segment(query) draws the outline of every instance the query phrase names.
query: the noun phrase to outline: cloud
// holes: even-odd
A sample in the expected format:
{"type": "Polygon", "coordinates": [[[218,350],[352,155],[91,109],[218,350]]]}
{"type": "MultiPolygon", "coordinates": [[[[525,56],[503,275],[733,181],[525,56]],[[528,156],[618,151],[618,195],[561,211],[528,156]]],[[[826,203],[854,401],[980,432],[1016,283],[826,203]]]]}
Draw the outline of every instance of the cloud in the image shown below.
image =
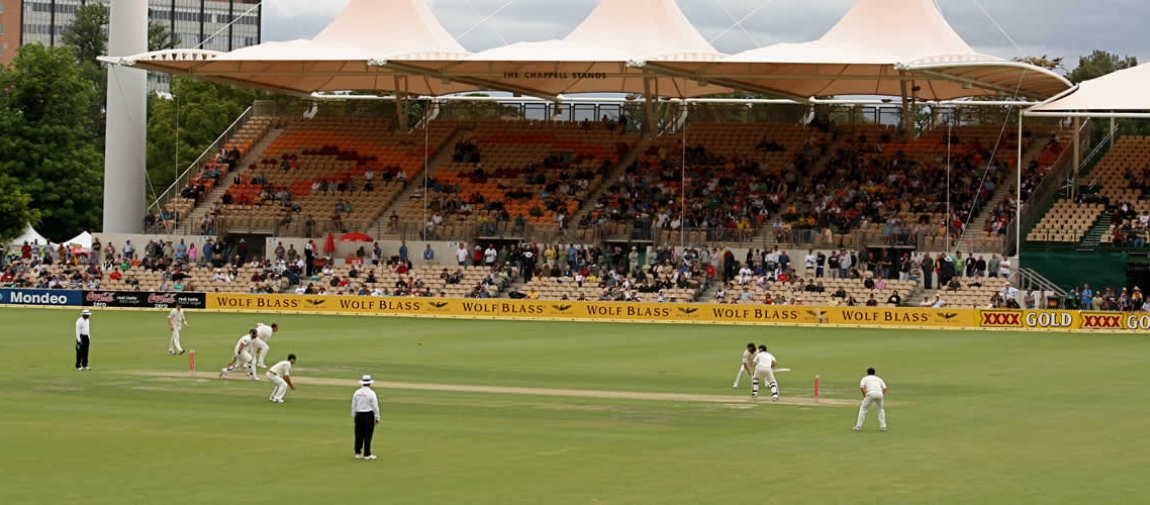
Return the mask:
{"type": "MultiPolygon", "coordinates": [[[[1106,0],[1104,7],[1098,3],[1073,0],[937,0],[950,24],[977,50],[1003,57],[1044,54],[1066,57],[1069,63],[1096,48],[1136,56],[1143,60],[1150,55],[1150,37],[1144,36],[1143,20],[1150,19],[1150,3],[1143,0],[1106,0]],[[1001,32],[987,13],[1003,28],[1001,32]]],[[[768,44],[814,40],[832,26],[852,5],[854,0],[678,0],[678,5],[702,35],[722,52],[733,53],[768,44]],[[742,22],[743,28],[733,27],[732,17],[739,20],[769,1],[768,5],[742,22]]],[[[593,10],[598,0],[427,0],[427,4],[447,30],[472,52],[515,42],[562,38],[593,10]]],[[[264,5],[264,40],[275,41],[315,36],[350,0],[275,0],[264,5]]]]}

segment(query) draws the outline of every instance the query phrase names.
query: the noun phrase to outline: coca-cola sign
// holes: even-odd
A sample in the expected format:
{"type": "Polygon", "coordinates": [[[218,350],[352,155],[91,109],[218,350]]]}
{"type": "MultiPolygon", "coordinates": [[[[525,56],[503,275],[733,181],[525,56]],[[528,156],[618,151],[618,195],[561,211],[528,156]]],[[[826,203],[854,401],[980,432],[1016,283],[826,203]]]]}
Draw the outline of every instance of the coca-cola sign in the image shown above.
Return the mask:
{"type": "Polygon", "coordinates": [[[94,307],[143,308],[164,309],[173,307],[178,303],[189,309],[203,309],[206,305],[206,299],[203,293],[147,292],[99,291],[97,292],[86,292],[83,301],[83,305],[94,307]]]}

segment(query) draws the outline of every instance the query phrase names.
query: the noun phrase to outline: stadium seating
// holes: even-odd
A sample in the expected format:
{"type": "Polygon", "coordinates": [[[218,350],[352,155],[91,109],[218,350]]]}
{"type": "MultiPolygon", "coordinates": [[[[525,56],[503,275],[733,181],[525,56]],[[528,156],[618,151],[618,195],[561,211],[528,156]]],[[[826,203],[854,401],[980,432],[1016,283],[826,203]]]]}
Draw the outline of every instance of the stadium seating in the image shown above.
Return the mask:
{"type": "Polygon", "coordinates": [[[690,230],[689,242],[753,237],[789,196],[801,190],[805,170],[831,140],[830,135],[803,126],[763,123],[741,124],[695,123],[687,129],[685,153],[682,136],[666,136],[656,140],[635,166],[628,168],[621,180],[613,181],[580,227],[613,226],[616,232],[629,233],[632,226],[652,226],[670,230],[683,226],[690,230]],[[678,222],[684,181],[687,195],[685,224],[678,222]],[[681,169],[684,155],[687,161],[686,180],[683,180],[681,169]]]}
{"type": "Polygon", "coordinates": [[[735,303],[762,304],[769,293],[778,305],[790,303],[792,299],[805,305],[846,305],[851,298],[855,299],[858,306],[864,306],[872,293],[880,306],[888,306],[887,300],[896,290],[905,301],[918,285],[913,281],[885,280],[885,289],[866,289],[862,279],[846,279],[820,278],[818,279],[796,279],[792,282],[781,282],[771,283],[767,288],[760,288],[753,282],[742,287],[737,280],[733,280],[727,285],[722,297],[715,300],[721,303],[735,303]],[[823,292],[807,291],[803,289],[811,282],[823,285],[823,292]],[[840,288],[847,294],[845,298],[835,299],[834,296],[840,288]],[[743,296],[744,287],[751,297],[751,300],[740,300],[743,296]]]}
{"type": "Polygon", "coordinates": [[[819,230],[830,227],[835,230],[834,241],[855,246],[849,232],[862,231],[861,240],[871,244],[881,241],[888,235],[921,236],[928,250],[940,246],[949,225],[954,235],[959,235],[970,216],[977,214],[1002,179],[1016,153],[1015,132],[992,126],[963,126],[950,129],[937,128],[907,142],[895,137],[891,131],[872,126],[851,132],[843,147],[831,156],[826,170],[814,176],[811,186],[789,217],[789,227],[819,230]],[[948,187],[953,217],[952,223],[945,223],[948,187]],[[986,173],[991,153],[996,161],[992,172],[986,173]],[[948,182],[947,167],[948,156],[952,167],[948,182]]]}
{"type": "MultiPolygon", "coordinates": [[[[391,132],[387,121],[370,119],[286,119],[286,129],[266,150],[261,161],[232,186],[218,210],[224,220],[264,228],[311,217],[323,223],[322,231],[368,228],[405,188],[404,180],[419,178],[424,166],[424,131],[398,135],[391,132]],[[373,175],[371,192],[366,187],[368,181],[364,174],[370,171],[373,175]],[[286,199],[281,196],[286,191],[290,196],[286,199]]],[[[429,133],[430,155],[456,131],[456,123],[432,123],[429,133]]]]}
{"type": "Polygon", "coordinates": [[[250,117],[218,152],[212,154],[212,160],[205,164],[199,173],[189,181],[187,188],[178,195],[173,196],[162,210],[157,223],[170,229],[174,222],[190,214],[199,201],[194,195],[201,197],[211,192],[219,182],[212,174],[217,171],[221,179],[229,173],[228,163],[215,160],[219,155],[233,150],[237,151],[240,159],[247,155],[253,146],[265,136],[276,119],[270,117],[250,117]],[[189,194],[188,189],[194,190],[189,194]]]}
{"type": "Polygon", "coordinates": [[[1056,202],[1051,209],[1027,235],[1027,241],[1042,242],[1076,243],[1081,241],[1086,232],[1095,224],[1105,207],[1102,203],[1075,203],[1066,199],[1056,202]]]}
{"type": "Polygon", "coordinates": [[[583,201],[598,188],[605,173],[614,166],[639,138],[637,133],[620,134],[608,129],[601,123],[587,123],[587,129],[580,124],[527,121],[480,121],[456,149],[451,161],[436,171],[428,192],[423,198],[411,198],[397,214],[402,222],[422,222],[425,216],[439,216],[437,225],[448,227],[464,224],[490,223],[493,227],[506,228],[509,221],[519,217],[534,225],[558,227],[555,217],[558,212],[568,218],[578,211],[583,201]],[[472,158],[472,147],[478,159],[472,158]]]}

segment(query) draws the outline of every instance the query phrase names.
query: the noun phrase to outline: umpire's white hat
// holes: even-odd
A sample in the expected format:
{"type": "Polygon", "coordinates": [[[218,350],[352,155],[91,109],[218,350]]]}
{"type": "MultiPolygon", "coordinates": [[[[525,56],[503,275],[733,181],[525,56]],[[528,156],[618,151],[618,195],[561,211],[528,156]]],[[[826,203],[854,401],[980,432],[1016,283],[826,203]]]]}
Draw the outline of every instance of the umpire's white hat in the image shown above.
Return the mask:
{"type": "Polygon", "coordinates": [[[89,316],[92,314],[90,310],[86,309],[83,309],[81,313],[82,316],[89,316]]]}
{"type": "Polygon", "coordinates": [[[372,379],[370,375],[363,375],[362,380],[361,378],[360,384],[365,386],[373,384],[376,381],[372,380],[372,379]]]}

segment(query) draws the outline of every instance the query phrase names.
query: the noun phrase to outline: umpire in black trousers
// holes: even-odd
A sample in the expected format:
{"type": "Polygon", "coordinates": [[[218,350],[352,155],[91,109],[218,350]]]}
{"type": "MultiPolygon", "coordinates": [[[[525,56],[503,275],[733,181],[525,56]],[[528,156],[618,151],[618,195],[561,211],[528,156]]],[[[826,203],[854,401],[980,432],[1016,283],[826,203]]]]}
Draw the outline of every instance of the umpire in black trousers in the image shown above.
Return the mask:
{"type": "Polygon", "coordinates": [[[369,375],[364,375],[360,382],[361,386],[353,396],[351,407],[351,414],[354,419],[355,433],[355,459],[372,460],[377,458],[371,451],[371,443],[375,427],[380,421],[380,412],[377,395],[370,387],[374,382],[369,375]]]}
{"type": "Polygon", "coordinates": [[[88,358],[90,346],[90,319],[91,311],[86,309],[81,312],[81,316],[76,322],[76,356],[75,367],[77,371],[85,371],[90,370],[88,363],[88,358]]]}

